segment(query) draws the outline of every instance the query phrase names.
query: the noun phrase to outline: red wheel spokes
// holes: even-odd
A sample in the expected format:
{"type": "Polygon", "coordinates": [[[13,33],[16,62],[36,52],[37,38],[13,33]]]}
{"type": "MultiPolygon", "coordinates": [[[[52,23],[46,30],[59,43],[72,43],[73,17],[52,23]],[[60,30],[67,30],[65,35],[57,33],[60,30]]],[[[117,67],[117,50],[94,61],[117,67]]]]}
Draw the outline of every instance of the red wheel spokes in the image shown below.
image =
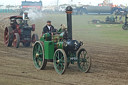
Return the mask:
{"type": "Polygon", "coordinates": [[[6,37],[7,40],[9,38],[9,34],[7,32],[6,37]]]}
{"type": "Polygon", "coordinates": [[[6,40],[5,43],[5,44],[9,44],[8,43],[9,40],[6,40]]]}
{"type": "Polygon", "coordinates": [[[6,45],[7,45],[9,41],[9,34],[7,29],[5,30],[4,39],[6,45]]]}

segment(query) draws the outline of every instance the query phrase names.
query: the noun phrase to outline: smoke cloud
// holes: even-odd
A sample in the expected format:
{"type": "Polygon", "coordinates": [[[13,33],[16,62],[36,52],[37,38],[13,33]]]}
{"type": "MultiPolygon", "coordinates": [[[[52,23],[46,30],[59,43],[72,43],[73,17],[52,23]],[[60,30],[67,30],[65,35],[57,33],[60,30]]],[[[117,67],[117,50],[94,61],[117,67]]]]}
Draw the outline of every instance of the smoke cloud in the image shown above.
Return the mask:
{"type": "Polygon", "coordinates": [[[35,21],[35,20],[43,18],[43,14],[41,12],[30,9],[26,11],[24,11],[28,13],[28,18],[29,16],[30,20],[35,21]]]}

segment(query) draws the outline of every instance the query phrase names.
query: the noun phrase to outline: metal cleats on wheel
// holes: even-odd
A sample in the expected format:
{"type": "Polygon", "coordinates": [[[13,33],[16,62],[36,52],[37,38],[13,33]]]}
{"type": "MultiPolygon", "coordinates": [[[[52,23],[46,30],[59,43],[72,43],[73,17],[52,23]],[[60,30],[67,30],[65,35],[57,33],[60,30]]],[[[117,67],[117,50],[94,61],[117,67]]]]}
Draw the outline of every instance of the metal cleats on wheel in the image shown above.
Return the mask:
{"type": "Polygon", "coordinates": [[[44,42],[40,43],[42,42],[37,41],[34,46],[33,49],[33,60],[35,67],[39,70],[44,69],[46,67],[47,61],[46,59],[45,61],[44,54],[44,47],[42,43],[44,42]]]}
{"type": "Polygon", "coordinates": [[[55,69],[58,74],[63,74],[65,71],[67,67],[67,57],[65,51],[62,49],[57,49],[54,54],[53,60],[54,66],[55,69]]]}
{"type": "Polygon", "coordinates": [[[78,67],[80,70],[81,71],[86,73],[90,70],[91,64],[91,58],[92,57],[88,56],[87,52],[84,48],[80,48],[80,50],[78,52],[77,56],[78,60],[77,61],[78,67]]]}

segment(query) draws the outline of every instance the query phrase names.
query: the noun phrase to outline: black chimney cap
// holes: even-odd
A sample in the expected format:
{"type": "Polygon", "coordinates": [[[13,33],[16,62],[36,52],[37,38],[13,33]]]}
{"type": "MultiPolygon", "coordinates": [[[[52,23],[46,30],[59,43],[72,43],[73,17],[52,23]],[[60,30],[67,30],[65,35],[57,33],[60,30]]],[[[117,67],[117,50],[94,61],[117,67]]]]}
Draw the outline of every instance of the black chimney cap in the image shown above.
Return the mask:
{"type": "Polygon", "coordinates": [[[67,6],[69,7],[66,7],[66,11],[72,11],[73,10],[71,6],[67,6]]]}

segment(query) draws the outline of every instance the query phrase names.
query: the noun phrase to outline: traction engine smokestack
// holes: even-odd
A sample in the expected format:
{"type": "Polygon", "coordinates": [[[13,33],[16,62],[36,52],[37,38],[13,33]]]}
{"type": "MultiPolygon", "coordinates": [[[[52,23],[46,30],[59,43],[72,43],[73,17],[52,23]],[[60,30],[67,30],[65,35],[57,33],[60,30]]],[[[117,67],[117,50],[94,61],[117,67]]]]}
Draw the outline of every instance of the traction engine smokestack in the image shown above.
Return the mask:
{"type": "Polygon", "coordinates": [[[25,25],[28,25],[27,21],[29,20],[28,13],[26,11],[23,16],[23,18],[25,25]]]}
{"type": "Polygon", "coordinates": [[[68,39],[71,39],[72,41],[72,8],[73,7],[70,6],[66,7],[67,19],[67,27],[68,29],[67,28],[68,34],[68,39]]]}

